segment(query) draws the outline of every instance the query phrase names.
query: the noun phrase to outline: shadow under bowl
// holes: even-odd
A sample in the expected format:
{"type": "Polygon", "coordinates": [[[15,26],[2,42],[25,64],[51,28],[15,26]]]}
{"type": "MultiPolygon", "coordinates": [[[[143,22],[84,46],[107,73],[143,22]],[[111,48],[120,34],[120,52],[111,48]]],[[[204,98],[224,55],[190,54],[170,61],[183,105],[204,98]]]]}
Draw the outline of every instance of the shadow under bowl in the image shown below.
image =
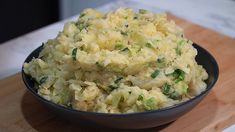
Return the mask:
{"type": "MultiPolygon", "coordinates": [[[[48,108],[56,113],[63,118],[75,123],[81,124],[87,126],[91,126],[104,127],[122,129],[142,129],[155,127],[169,123],[175,120],[188,112],[193,108],[207,95],[214,85],[218,79],[219,71],[218,65],[216,61],[212,55],[207,51],[198,45],[193,43],[193,46],[197,49],[198,53],[196,59],[197,63],[203,66],[206,70],[209,76],[209,77],[206,81],[207,86],[206,90],[201,93],[193,98],[189,100],[170,107],[165,108],[157,110],[137,113],[117,114],[102,113],[90,112],[81,111],[68,108],[58,105],[43,98],[37,94],[37,91],[34,86],[35,82],[30,76],[25,74],[22,67],[22,77],[25,84],[27,88],[34,96],[40,102],[48,108]]],[[[26,58],[25,62],[28,62],[32,60],[32,58],[37,58],[39,54],[42,49],[42,45],[36,49],[26,58]]]]}

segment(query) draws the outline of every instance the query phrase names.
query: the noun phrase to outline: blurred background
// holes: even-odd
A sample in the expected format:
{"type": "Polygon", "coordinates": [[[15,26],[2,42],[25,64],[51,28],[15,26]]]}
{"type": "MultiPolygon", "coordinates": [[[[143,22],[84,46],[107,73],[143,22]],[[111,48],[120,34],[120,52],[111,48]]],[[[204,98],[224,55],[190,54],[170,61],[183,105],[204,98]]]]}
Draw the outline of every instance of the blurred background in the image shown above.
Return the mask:
{"type": "Polygon", "coordinates": [[[93,8],[106,4],[113,1],[107,0],[88,0],[90,1],[84,0],[38,0],[34,1],[24,0],[14,0],[14,2],[10,0],[1,0],[0,3],[0,14],[1,18],[0,25],[0,43],[16,37],[23,34],[27,33],[36,29],[47,25],[66,18],[72,16],[80,12],[85,8],[89,8],[87,7],[93,8]]]}
{"type": "Polygon", "coordinates": [[[120,0],[38,0],[34,1],[24,0],[16,1],[0,0],[0,14],[1,18],[0,25],[0,43],[11,39],[57,21],[65,19],[69,17],[77,14],[85,8],[100,8],[104,7],[103,10],[107,8],[107,6],[111,7],[120,5],[121,6],[139,6],[134,2],[138,2],[141,6],[144,5],[150,6],[150,7],[160,11],[167,11],[184,18],[188,20],[198,24],[212,29],[232,37],[235,37],[235,0],[173,0],[175,1],[167,0],[158,1],[152,0],[145,1],[133,0],[128,0],[124,1],[120,0]]]}

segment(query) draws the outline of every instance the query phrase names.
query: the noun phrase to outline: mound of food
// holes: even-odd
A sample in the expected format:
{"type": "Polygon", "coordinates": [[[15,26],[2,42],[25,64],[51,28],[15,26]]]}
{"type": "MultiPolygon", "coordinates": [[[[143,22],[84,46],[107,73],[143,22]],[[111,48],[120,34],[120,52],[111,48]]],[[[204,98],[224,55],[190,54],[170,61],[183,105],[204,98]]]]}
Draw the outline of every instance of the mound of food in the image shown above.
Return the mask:
{"type": "Polygon", "coordinates": [[[199,94],[206,89],[206,84],[204,81],[209,77],[204,68],[195,61],[195,57],[198,51],[192,46],[192,42],[184,37],[183,30],[176,25],[173,21],[168,21],[166,14],[155,14],[141,8],[137,13],[128,8],[120,8],[115,11],[104,14],[92,9],[87,9],[81,13],[78,21],[66,23],[62,32],[59,32],[58,36],[54,39],[49,40],[44,44],[39,56],[24,64],[24,72],[32,77],[36,82],[39,95],[48,100],[60,105],[83,111],[87,111],[107,113],[121,113],[140,112],[159,109],[171,106],[187,100],[199,94]]]}

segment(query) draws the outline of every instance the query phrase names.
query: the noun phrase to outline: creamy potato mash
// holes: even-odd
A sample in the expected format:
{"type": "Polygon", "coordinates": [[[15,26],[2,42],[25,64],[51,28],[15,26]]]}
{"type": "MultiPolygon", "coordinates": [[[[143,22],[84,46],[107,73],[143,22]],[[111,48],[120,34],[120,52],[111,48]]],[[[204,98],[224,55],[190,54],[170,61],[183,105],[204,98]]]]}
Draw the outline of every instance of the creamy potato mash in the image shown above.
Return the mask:
{"type": "Polygon", "coordinates": [[[24,72],[32,77],[37,83],[38,94],[44,98],[57,104],[83,111],[87,111],[107,113],[122,113],[139,112],[159,109],[174,105],[187,100],[200,93],[206,89],[206,83],[204,82],[208,77],[208,75],[203,67],[197,64],[195,57],[198,51],[192,46],[192,42],[185,37],[182,29],[172,21],[167,20],[166,14],[155,14],[141,8],[137,13],[128,8],[120,8],[115,11],[104,14],[92,9],[87,9],[81,13],[78,21],[66,23],[62,32],[59,32],[58,36],[54,39],[49,40],[45,43],[39,57],[33,59],[28,63],[24,63],[24,72]]]}

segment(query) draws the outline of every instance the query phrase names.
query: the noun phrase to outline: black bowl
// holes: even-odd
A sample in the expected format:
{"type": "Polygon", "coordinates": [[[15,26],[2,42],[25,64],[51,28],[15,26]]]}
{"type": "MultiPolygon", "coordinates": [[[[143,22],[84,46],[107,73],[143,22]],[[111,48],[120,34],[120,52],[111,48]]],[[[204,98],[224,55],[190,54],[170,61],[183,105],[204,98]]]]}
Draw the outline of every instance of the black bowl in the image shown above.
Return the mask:
{"type": "MultiPolygon", "coordinates": [[[[29,91],[44,105],[56,113],[60,116],[70,121],[80,124],[88,126],[99,126],[103,127],[103,126],[112,128],[125,129],[139,129],[155,127],[172,122],[186,113],[196,106],[209,92],[212,88],[216,82],[218,78],[219,70],[216,61],[210,53],[198,45],[193,43],[193,46],[197,49],[198,53],[196,57],[196,61],[205,68],[209,76],[209,77],[206,81],[207,85],[207,89],[195,97],[185,102],[169,107],[157,110],[137,113],[117,114],[102,113],[88,112],[76,110],[58,105],[43,98],[37,94],[37,91],[34,86],[34,82],[29,75],[25,74],[22,67],[22,77],[25,84],[29,91]]],[[[34,51],[26,58],[25,62],[31,61],[33,57],[38,58],[39,53],[42,49],[42,45],[34,51]]]]}

